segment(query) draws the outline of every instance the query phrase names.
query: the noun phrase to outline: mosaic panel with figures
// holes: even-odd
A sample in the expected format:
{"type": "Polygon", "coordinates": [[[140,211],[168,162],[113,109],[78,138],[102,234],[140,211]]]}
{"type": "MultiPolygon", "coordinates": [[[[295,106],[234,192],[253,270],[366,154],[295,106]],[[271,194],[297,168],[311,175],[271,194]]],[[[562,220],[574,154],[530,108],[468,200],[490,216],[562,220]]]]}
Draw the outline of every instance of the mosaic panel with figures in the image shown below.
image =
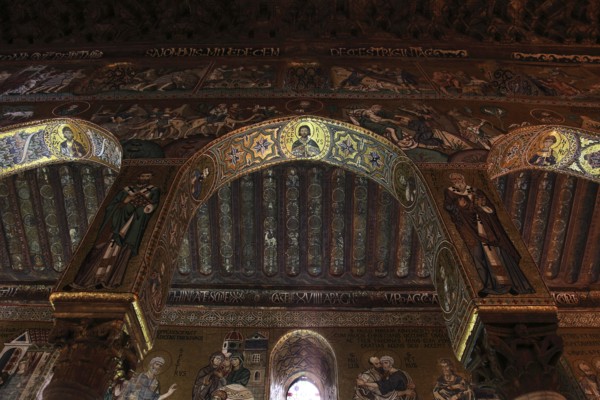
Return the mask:
{"type": "MultiPolygon", "coordinates": [[[[321,390],[322,398],[327,398],[330,391],[339,393],[337,398],[372,399],[375,391],[364,382],[384,383],[392,373],[402,377],[393,390],[411,390],[420,397],[437,396],[442,399],[449,399],[454,392],[482,399],[498,399],[490,389],[477,387],[453,356],[443,328],[355,328],[333,329],[323,328],[306,330],[262,328],[200,328],[162,327],[159,332],[155,347],[144,359],[137,371],[118,372],[106,393],[105,399],[143,399],[144,393],[153,393],[164,398],[208,400],[219,399],[272,399],[280,384],[285,392],[298,378],[311,379],[321,390]]],[[[58,353],[47,343],[48,327],[18,327],[7,325],[1,331],[5,344],[0,355],[0,367],[2,371],[0,394],[16,399],[35,399],[52,377],[52,365],[58,353]]]]}
{"type": "MultiPolygon", "coordinates": [[[[144,359],[136,371],[118,371],[106,393],[105,399],[142,400],[145,393],[153,393],[164,398],[208,400],[219,399],[276,399],[278,391],[286,391],[299,379],[310,380],[320,391],[321,399],[337,392],[337,397],[358,400],[386,399],[387,384],[394,378],[396,392],[405,391],[407,397],[450,399],[454,396],[471,399],[498,399],[493,390],[476,384],[453,356],[444,327],[429,327],[317,328],[215,328],[162,326],[154,348],[144,359]]],[[[24,400],[37,399],[52,377],[52,367],[58,354],[54,347],[48,343],[50,325],[30,322],[18,324],[3,323],[0,332],[4,345],[0,352],[0,395],[7,398],[24,400]]],[[[564,331],[566,356],[562,363],[561,378],[575,377],[580,387],[563,387],[566,398],[570,400],[595,399],[599,360],[593,349],[594,332],[564,331]]]]}

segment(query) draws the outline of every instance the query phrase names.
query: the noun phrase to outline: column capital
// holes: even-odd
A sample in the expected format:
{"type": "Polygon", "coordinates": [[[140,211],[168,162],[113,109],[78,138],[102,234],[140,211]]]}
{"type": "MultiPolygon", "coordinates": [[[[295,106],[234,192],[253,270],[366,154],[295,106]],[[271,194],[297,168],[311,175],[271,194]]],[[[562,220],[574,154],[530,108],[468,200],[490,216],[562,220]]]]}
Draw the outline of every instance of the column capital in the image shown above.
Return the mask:
{"type": "Polygon", "coordinates": [[[498,393],[507,399],[519,398],[526,395],[549,390],[557,391],[559,387],[557,364],[562,354],[563,348],[562,338],[556,334],[557,324],[530,324],[518,323],[516,324],[489,324],[482,326],[482,330],[466,365],[473,375],[473,381],[479,384],[494,387],[498,393]]]}
{"type": "Polygon", "coordinates": [[[123,320],[113,319],[104,320],[87,318],[88,319],[57,319],[55,323],[49,340],[61,347],[59,356],[54,367],[52,380],[44,392],[44,400],[82,400],[95,400],[102,398],[110,382],[115,375],[115,371],[119,369],[126,371],[136,368],[139,360],[133,347],[129,336],[125,331],[125,326],[123,320]]]}

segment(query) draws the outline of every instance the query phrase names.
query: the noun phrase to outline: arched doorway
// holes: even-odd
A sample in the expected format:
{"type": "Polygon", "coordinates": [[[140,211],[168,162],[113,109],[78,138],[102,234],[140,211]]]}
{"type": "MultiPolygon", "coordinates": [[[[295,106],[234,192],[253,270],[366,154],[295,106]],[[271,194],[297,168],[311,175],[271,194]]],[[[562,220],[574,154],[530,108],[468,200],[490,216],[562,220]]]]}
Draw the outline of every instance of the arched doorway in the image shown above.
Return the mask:
{"type": "Polygon", "coordinates": [[[270,371],[270,400],[297,399],[328,400],[337,400],[337,364],[333,350],[325,338],[315,332],[308,330],[295,330],[283,336],[275,346],[271,354],[270,371]],[[308,397],[302,397],[303,392],[308,397]]]}

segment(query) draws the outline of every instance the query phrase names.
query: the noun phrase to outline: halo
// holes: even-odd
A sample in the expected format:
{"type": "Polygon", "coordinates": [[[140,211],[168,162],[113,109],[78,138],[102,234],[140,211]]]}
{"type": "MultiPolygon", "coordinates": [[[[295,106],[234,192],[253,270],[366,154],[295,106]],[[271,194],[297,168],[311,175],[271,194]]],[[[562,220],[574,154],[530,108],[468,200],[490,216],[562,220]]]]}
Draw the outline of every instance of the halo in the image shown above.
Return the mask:
{"type": "Polygon", "coordinates": [[[449,356],[441,356],[443,357],[438,357],[436,360],[436,366],[440,366],[439,365],[442,360],[449,360],[451,364],[451,366],[455,369],[457,369],[457,365],[458,363],[455,357],[449,356]]]}
{"type": "Polygon", "coordinates": [[[149,368],[151,360],[156,357],[162,357],[165,361],[164,365],[162,366],[161,371],[156,375],[160,375],[167,371],[172,363],[172,358],[171,353],[165,350],[154,350],[147,354],[143,362],[144,371],[147,371],[149,368]]]}
{"type": "Polygon", "coordinates": [[[295,131],[295,135],[299,138],[301,137],[299,133],[300,132],[300,128],[305,126],[308,127],[309,131],[310,131],[309,136],[312,136],[315,132],[315,124],[310,121],[300,121],[294,129],[295,131]]]}
{"type": "Polygon", "coordinates": [[[542,141],[542,143],[544,139],[548,137],[552,137],[556,140],[555,141],[551,146],[551,148],[557,147],[560,143],[561,139],[560,135],[555,131],[551,131],[550,133],[546,133],[540,136],[543,138],[542,141]]]}
{"type": "Polygon", "coordinates": [[[401,358],[398,352],[393,350],[385,349],[383,347],[366,351],[362,353],[359,359],[360,364],[359,368],[361,372],[369,368],[370,368],[369,360],[371,357],[375,357],[380,358],[385,355],[392,357],[394,360],[394,368],[401,368],[401,358]]]}

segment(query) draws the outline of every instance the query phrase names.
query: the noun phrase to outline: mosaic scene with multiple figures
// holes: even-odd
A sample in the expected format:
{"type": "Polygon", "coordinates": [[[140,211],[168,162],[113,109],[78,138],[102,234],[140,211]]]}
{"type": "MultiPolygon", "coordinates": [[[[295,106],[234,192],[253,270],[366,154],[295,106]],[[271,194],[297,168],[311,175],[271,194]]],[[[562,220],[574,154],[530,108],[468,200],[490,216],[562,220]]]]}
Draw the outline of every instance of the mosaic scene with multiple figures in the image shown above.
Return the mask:
{"type": "MultiPolygon", "coordinates": [[[[166,326],[159,330],[155,347],[137,370],[125,370],[119,366],[112,382],[104,395],[104,399],[145,399],[149,395],[174,399],[263,399],[276,397],[275,392],[287,389],[284,397],[293,399],[326,398],[346,398],[355,400],[432,398],[441,400],[452,399],[500,399],[494,389],[474,382],[472,375],[461,366],[452,353],[444,327],[439,326],[392,328],[319,328],[315,329],[259,328],[251,329],[166,326]],[[327,388],[333,385],[339,388],[337,394],[327,388]]],[[[5,343],[0,353],[1,378],[0,394],[15,399],[38,399],[52,377],[59,350],[48,342],[51,333],[51,324],[4,325],[0,332],[5,343]]],[[[569,379],[575,378],[586,395],[590,394],[598,372],[598,355],[590,346],[594,339],[594,332],[584,333],[565,332],[566,357],[562,364],[560,378],[565,388],[569,379]],[[582,351],[578,342],[587,343],[582,351]]]]}

